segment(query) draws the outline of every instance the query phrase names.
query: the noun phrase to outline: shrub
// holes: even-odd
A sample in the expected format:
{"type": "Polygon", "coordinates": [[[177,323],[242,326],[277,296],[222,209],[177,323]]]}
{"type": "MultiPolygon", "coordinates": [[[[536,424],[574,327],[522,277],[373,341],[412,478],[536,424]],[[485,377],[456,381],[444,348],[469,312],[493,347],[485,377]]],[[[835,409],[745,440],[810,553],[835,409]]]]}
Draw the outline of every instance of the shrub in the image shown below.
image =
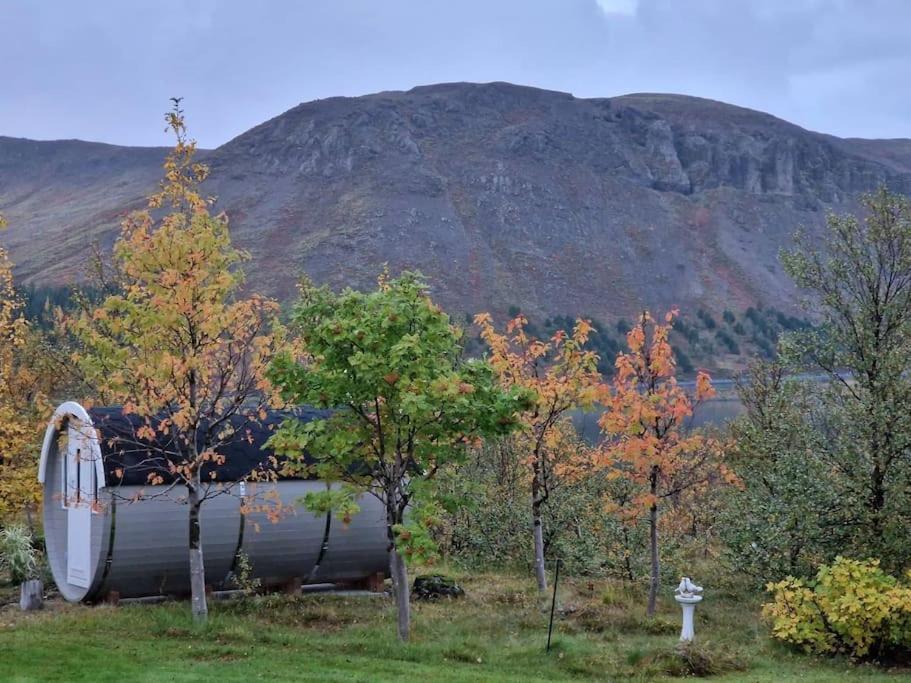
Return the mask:
{"type": "Polygon", "coordinates": [[[856,512],[845,502],[827,456],[829,435],[825,423],[819,420],[817,387],[788,377],[786,368],[780,364],[756,361],[738,383],[737,393],[744,410],[743,414],[728,423],[726,461],[739,480],[739,485],[725,488],[714,525],[724,545],[724,559],[739,575],[747,574],[758,587],[790,577],[811,578],[820,565],[830,562],[851,547],[849,522],[856,512]]]}
{"type": "Polygon", "coordinates": [[[672,345],[672,350],[680,372],[684,374],[689,374],[695,371],[695,367],[689,356],[679,347],[675,345],[672,345]]]}
{"type": "Polygon", "coordinates": [[[808,582],[790,577],[780,582],[768,584],[767,589],[774,594],[774,601],[763,606],[763,615],[772,620],[772,631],[775,638],[797,645],[810,652],[821,654],[840,653],[863,659],[882,659],[911,647],[911,587],[882,571],[877,560],[860,561],[837,557],[833,564],[819,568],[815,581],[808,582]]]}
{"type": "Polygon", "coordinates": [[[708,677],[747,669],[749,663],[736,653],[729,652],[725,648],[702,643],[681,643],[672,650],[668,651],[662,651],[653,657],[650,668],[657,673],[677,677],[708,677]]]}
{"type": "Polygon", "coordinates": [[[700,319],[707,330],[713,330],[718,326],[712,315],[703,309],[700,309],[697,313],[697,317],[700,319]]]}
{"type": "Polygon", "coordinates": [[[716,333],[716,339],[726,347],[729,353],[734,354],[739,354],[740,350],[736,341],[725,330],[718,330],[716,333]]]}
{"type": "Polygon", "coordinates": [[[252,561],[247,553],[242,550],[236,554],[233,578],[237,588],[247,594],[252,594],[258,591],[261,586],[261,580],[255,577],[252,561]]]}
{"type": "MultiPolygon", "coordinates": [[[[433,531],[445,558],[463,567],[488,569],[492,567],[528,570],[533,556],[530,530],[531,521],[527,506],[527,467],[522,453],[511,439],[490,440],[475,451],[464,466],[439,472],[442,504],[445,510],[441,525],[433,531]]],[[[544,540],[548,567],[557,558],[562,559],[565,572],[578,576],[608,576],[636,581],[648,571],[647,545],[643,525],[625,525],[614,516],[604,515],[604,500],[627,501],[631,495],[625,482],[599,474],[572,481],[555,473],[550,481],[551,495],[544,508],[544,540]]],[[[671,574],[677,572],[671,547],[665,565],[671,574]]]]}
{"type": "Polygon", "coordinates": [[[40,553],[34,546],[32,536],[28,529],[21,525],[13,525],[0,530],[0,567],[8,573],[13,583],[19,584],[38,575],[40,568],[40,553]]]}

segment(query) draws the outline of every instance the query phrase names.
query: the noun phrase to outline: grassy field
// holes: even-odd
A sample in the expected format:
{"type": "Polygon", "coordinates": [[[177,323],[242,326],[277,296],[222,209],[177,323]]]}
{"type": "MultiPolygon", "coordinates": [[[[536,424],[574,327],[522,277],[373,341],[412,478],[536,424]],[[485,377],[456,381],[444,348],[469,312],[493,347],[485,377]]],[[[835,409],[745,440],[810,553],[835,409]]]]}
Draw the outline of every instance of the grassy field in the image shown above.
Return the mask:
{"type": "Polygon", "coordinates": [[[895,681],[911,679],[911,671],[883,671],[838,660],[825,661],[798,654],[770,641],[757,619],[758,603],[736,601],[732,595],[710,591],[697,613],[697,644],[684,659],[677,651],[679,612],[668,596],[658,618],[650,622],[643,619],[642,596],[621,584],[568,580],[560,591],[552,652],[544,654],[548,605],[536,596],[531,580],[501,575],[459,577],[468,595],[459,601],[415,604],[413,640],[403,647],[395,641],[392,601],[370,596],[347,597],[319,594],[296,597],[273,595],[213,603],[208,625],[194,627],[186,603],[84,607],[52,601],[42,613],[22,614],[14,604],[0,609],[0,679],[7,681],[219,681],[421,681],[669,680],[676,676],[712,673],[718,681],[895,681]]]}

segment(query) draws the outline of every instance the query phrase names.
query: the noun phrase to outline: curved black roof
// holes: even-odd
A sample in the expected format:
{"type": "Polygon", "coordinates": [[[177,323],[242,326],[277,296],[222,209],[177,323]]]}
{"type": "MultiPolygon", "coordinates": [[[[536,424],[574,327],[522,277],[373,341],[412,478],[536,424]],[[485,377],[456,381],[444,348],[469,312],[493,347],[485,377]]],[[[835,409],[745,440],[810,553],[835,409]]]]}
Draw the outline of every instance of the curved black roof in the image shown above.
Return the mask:
{"type": "MultiPolygon", "coordinates": [[[[145,418],[132,414],[124,414],[122,407],[99,407],[88,410],[94,426],[98,431],[107,486],[128,485],[148,485],[153,478],[161,477],[162,483],[172,483],[176,477],[170,471],[172,465],[181,463],[184,459],[177,442],[157,430],[153,439],[142,436],[141,428],[148,423],[145,418]]],[[[265,443],[285,420],[291,418],[308,421],[329,417],[330,411],[302,407],[284,411],[267,411],[264,418],[250,418],[240,415],[235,416],[229,421],[234,432],[213,450],[224,457],[224,463],[220,465],[206,463],[202,469],[202,480],[209,482],[233,482],[265,475],[274,475],[282,479],[309,478],[299,475],[289,475],[281,470],[285,458],[264,447],[265,443]]],[[[162,415],[149,421],[153,427],[161,423],[162,415]]],[[[312,459],[304,454],[305,460],[312,463],[312,459]]]]}

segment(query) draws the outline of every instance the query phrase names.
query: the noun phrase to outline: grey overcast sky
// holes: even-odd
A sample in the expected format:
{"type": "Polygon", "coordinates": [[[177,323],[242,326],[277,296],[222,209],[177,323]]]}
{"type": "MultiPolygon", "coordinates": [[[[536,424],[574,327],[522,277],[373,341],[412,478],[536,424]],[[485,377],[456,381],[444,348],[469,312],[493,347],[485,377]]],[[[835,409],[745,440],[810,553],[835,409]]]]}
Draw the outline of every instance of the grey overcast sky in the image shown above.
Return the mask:
{"type": "Polygon", "coordinates": [[[609,96],[632,92],[672,92],[708,97],[766,111],[811,129],[848,137],[911,137],[911,0],[324,0],[0,0],[0,135],[42,139],[75,138],[136,145],[168,145],[161,118],[171,95],[183,96],[191,129],[202,145],[211,148],[303,101],[338,95],[355,95],[445,81],[505,81],[571,92],[580,97],[609,96]]]}

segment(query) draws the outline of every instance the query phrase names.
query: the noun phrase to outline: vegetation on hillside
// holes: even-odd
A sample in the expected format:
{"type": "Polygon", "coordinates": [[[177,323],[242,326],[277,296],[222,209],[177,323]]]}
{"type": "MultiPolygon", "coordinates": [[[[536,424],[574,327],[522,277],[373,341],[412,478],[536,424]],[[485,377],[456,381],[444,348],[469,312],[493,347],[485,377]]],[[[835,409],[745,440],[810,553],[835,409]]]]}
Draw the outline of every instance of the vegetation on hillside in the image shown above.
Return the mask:
{"type": "MultiPolygon", "coordinates": [[[[808,318],[789,315],[773,307],[751,307],[735,312],[725,309],[719,319],[701,308],[694,314],[683,311],[676,317],[669,338],[680,375],[692,379],[699,368],[718,370],[723,374],[733,374],[748,366],[754,359],[771,360],[776,357],[778,341],[783,334],[794,331],[812,329],[812,323],[808,318]]],[[[579,318],[586,320],[591,327],[588,337],[588,347],[598,355],[597,370],[607,378],[614,373],[614,358],[625,349],[625,337],[633,325],[628,318],[620,317],[611,325],[595,317],[583,315],[579,318]]],[[[527,321],[525,329],[529,336],[543,339],[573,329],[577,319],[560,314],[540,319],[529,318],[516,306],[509,306],[509,315],[513,318],[522,315],[527,321]]],[[[466,316],[466,326],[476,334],[466,341],[466,354],[474,356],[484,354],[485,342],[476,328],[471,327],[471,316],[466,316]]]]}

